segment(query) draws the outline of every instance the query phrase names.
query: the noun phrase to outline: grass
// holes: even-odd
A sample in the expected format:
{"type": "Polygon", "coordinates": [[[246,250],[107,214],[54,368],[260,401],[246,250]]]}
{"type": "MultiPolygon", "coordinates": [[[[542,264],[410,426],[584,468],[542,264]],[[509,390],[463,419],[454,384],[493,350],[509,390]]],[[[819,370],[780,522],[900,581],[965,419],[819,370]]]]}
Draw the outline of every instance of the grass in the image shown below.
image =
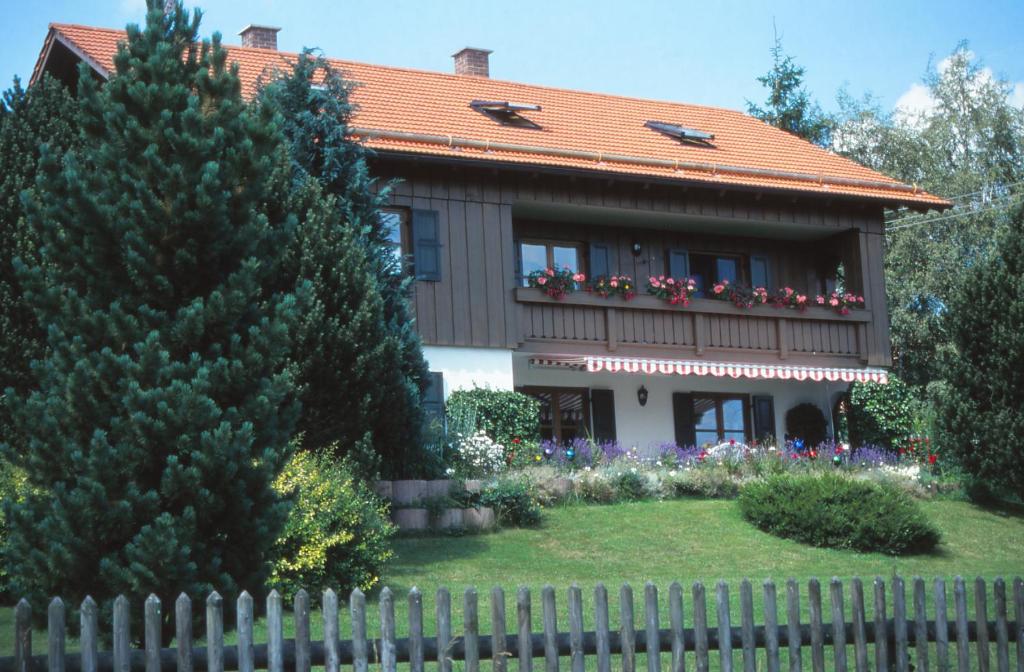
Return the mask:
{"type": "MultiPolygon", "coordinates": [[[[652,581],[659,587],[662,627],[667,627],[667,594],[670,581],[683,582],[688,623],[692,581],[701,580],[708,588],[708,624],[715,624],[714,583],[723,578],[730,584],[733,625],[738,623],[739,581],[747,576],[755,582],[755,612],[761,620],[761,579],[772,578],[781,584],[787,578],[799,579],[805,596],[807,579],[818,576],[824,584],[832,575],[840,578],[903,575],[907,581],[910,606],[910,577],[946,577],[948,601],[952,609],[952,576],[1010,578],[1024,573],[1024,515],[988,510],[957,501],[928,501],[921,504],[942,532],[943,540],[934,554],[895,558],[877,554],[813,548],[764,534],[743,521],[734,500],[680,500],[601,506],[566,506],[546,510],[543,528],[505,530],[491,535],[402,538],[396,542],[397,557],[383,580],[394,591],[399,635],[406,633],[406,592],[416,585],[423,593],[425,629],[433,633],[435,591],[442,585],[452,589],[453,632],[461,631],[462,590],[472,586],[479,590],[481,631],[489,633],[489,589],[496,584],[505,589],[508,630],[515,630],[515,589],[522,584],[532,589],[535,632],[540,630],[540,590],[545,583],[556,587],[560,628],[567,629],[566,590],[574,581],[582,587],[588,627],[592,627],[593,586],[600,581],[608,587],[613,629],[618,627],[618,586],[627,581],[633,586],[638,626],[642,627],[643,582],[652,581]]],[[[0,609],[0,655],[10,655],[12,648],[12,609],[0,609]]],[[[377,632],[376,599],[368,600],[369,632],[377,632]]],[[[314,614],[313,637],[322,636],[318,614],[314,614]]],[[[780,589],[780,622],[785,622],[784,590],[780,589]]],[[[830,620],[827,585],[823,587],[826,621],[830,620]]],[[[43,650],[45,634],[36,634],[37,650],[43,650]]],[[[342,621],[343,637],[348,635],[348,617],[342,621]]],[[[288,617],[285,628],[288,637],[293,627],[288,617]]],[[[257,641],[265,641],[265,632],[257,632],[257,641]]]]}

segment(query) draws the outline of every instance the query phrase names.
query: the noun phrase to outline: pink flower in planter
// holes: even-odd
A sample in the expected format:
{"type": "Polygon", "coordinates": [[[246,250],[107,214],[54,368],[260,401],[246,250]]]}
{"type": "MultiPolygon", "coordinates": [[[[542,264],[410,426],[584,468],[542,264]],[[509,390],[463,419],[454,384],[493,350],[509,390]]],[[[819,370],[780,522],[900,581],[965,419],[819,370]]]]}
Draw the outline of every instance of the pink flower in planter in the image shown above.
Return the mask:
{"type": "Polygon", "coordinates": [[[617,288],[618,286],[618,280],[614,277],[609,283],[612,288],[617,288]]]}
{"type": "Polygon", "coordinates": [[[669,285],[673,285],[675,284],[675,280],[673,278],[669,277],[665,282],[669,285]]]}
{"type": "Polygon", "coordinates": [[[805,304],[807,301],[807,296],[803,295],[797,295],[796,300],[798,304],[805,304]]]}
{"type": "Polygon", "coordinates": [[[581,273],[578,273],[573,275],[573,280],[576,282],[584,282],[586,278],[585,279],[585,275],[581,273]]]}
{"type": "Polygon", "coordinates": [[[825,303],[825,297],[820,295],[818,295],[816,299],[817,304],[822,305],[826,304],[825,303]]]}
{"type": "Polygon", "coordinates": [[[837,298],[833,296],[829,301],[829,304],[834,307],[838,306],[839,302],[837,298]]]}
{"type": "Polygon", "coordinates": [[[536,279],[537,284],[544,286],[547,282],[547,278],[543,276],[541,276],[536,279]]]}
{"type": "Polygon", "coordinates": [[[555,270],[551,268],[546,268],[545,272],[548,276],[553,277],[555,274],[555,270]]]}

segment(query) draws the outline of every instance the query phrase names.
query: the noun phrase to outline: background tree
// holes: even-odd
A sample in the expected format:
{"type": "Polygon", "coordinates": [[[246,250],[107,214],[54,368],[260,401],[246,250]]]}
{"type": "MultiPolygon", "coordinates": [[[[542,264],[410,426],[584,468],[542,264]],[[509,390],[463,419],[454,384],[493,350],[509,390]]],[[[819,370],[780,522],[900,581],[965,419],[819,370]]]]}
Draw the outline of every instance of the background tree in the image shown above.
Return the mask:
{"type": "Polygon", "coordinates": [[[784,52],[781,39],[776,33],[771,53],[773,61],[772,68],[764,75],[756,79],[767,89],[768,94],[763,107],[747,100],[748,113],[771,125],[791,133],[823,147],[830,144],[832,121],[811,98],[804,85],[805,69],[784,52]]]}
{"type": "Polygon", "coordinates": [[[940,398],[938,420],[941,451],[958,462],[973,479],[996,493],[1021,498],[1024,491],[1024,450],[1018,437],[1024,435],[1024,366],[1024,207],[1018,207],[1006,228],[999,235],[995,253],[986,263],[969,268],[962,275],[948,302],[945,318],[953,347],[945,362],[950,380],[957,382],[947,386],[940,398]]]}
{"type": "Polygon", "coordinates": [[[294,253],[300,263],[284,265],[312,284],[314,308],[303,320],[296,352],[303,386],[303,444],[314,449],[328,445],[345,453],[355,449],[363,455],[358,462],[371,472],[378,468],[388,476],[422,474],[433,457],[424,453],[421,433],[423,418],[420,402],[427,370],[408,299],[411,284],[380,220],[379,209],[387,202],[388,186],[375,183],[368,170],[365,148],[350,138],[349,120],[353,110],[349,97],[350,85],[322,58],[303,53],[292,70],[268,82],[261,89],[259,103],[281,115],[283,132],[289,141],[294,180],[300,193],[305,190],[304,182],[312,178],[334,200],[337,216],[310,218],[295,240],[294,253]],[[370,445],[379,459],[374,463],[366,459],[370,445]],[[353,266],[351,274],[342,271],[340,259],[353,266]]]}
{"type": "Polygon", "coordinates": [[[48,326],[47,353],[34,367],[34,390],[13,400],[14,419],[27,439],[22,450],[6,444],[5,455],[25,469],[32,492],[23,503],[6,502],[10,531],[5,553],[14,591],[41,605],[54,594],[77,604],[88,592],[109,610],[111,596],[126,592],[138,608],[147,592],[169,600],[182,591],[197,597],[215,587],[229,596],[242,587],[259,591],[268,573],[268,554],[286,519],[287,507],[271,487],[287,458],[298,408],[287,360],[297,297],[267,291],[295,220],[278,206],[289,194],[288,165],[283,141],[269,112],[249,108],[241,97],[236,68],[229,69],[217,33],[210,42],[197,43],[199,12],[191,16],[179,5],[165,16],[161,0],[149,0],[145,31],[133,25],[115,57],[116,72],[101,90],[84,68],[79,87],[82,148],[61,160],[51,151],[43,151],[36,192],[27,216],[42,244],[40,264],[18,265],[37,319],[48,326]]]}
{"type": "MultiPolygon", "coordinates": [[[[38,261],[38,241],[25,223],[22,192],[33,187],[42,144],[47,144],[56,155],[76,144],[75,100],[62,84],[47,74],[28,92],[17,81],[0,98],[0,335],[0,395],[9,387],[20,393],[27,389],[31,381],[29,362],[41,356],[45,335],[24,299],[23,290],[14,270],[14,257],[34,263],[38,261]]],[[[21,444],[11,433],[13,429],[6,403],[0,398],[0,439],[21,444]]]]}

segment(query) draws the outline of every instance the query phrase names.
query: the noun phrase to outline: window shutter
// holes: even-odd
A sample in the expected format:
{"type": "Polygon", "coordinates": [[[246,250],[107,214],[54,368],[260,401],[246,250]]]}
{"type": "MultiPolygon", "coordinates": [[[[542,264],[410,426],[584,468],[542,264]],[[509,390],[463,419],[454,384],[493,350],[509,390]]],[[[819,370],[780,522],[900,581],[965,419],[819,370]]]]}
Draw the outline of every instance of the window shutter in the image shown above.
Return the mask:
{"type": "Polygon", "coordinates": [[[609,248],[607,244],[591,243],[590,247],[588,277],[590,279],[596,279],[600,277],[610,278],[611,274],[609,259],[609,248]]]}
{"type": "Polygon", "coordinates": [[[754,427],[754,437],[758,442],[763,442],[767,436],[770,440],[775,440],[775,419],[773,397],[769,396],[753,396],[752,400],[754,427]]]}
{"type": "Polygon", "coordinates": [[[613,390],[594,389],[590,390],[593,430],[593,437],[596,442],[616,441],[616,428],[614,402],[614,394],[613,390]]]}
{"type": "Polygon", "coordinates": [[[668,273],[671,278],[685,278],[690,276],[688,258],[688,251],[680,249],[671,249],[669,253],[668,273]]]}
{"type": "Polygon", "coordinates": [[[439,372],[429,372],[427,375],[428,384],[424,393],[422,404],[425,418],[428,423],[432,420],[436,419],[444,426],[445,415],[444,408],[444,390],[443,373],[439,372]]]}
{"type": "Polygon", "coordinates": [[[412,210],[413,259],[415,276],[416,280],[433,281],[441,281],[441,249],[439,223],[439,212],[430,210],[412,210]]]}
{"type": "Polygon", "coordinates": [[[691,394],[685,393],[673,393],[673,414],[675,429],[675,441],[677,446],[684,447],[696,445],[696,439],[693,416],[693,399],[691,394]]]}

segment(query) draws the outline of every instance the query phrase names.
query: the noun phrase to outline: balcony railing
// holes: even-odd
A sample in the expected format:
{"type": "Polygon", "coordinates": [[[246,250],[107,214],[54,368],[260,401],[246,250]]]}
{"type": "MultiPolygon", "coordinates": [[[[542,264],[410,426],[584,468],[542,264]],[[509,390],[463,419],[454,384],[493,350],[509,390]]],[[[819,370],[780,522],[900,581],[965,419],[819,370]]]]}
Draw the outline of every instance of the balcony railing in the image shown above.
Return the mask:
{"type": "Polygon", "coordinates": [[[713,299],[693,299],[687,307],[673,306],[652,296],[638,295],[628,302],[618,297],[604,298],[581,292],[556,301],[535,288],[516,288],[516,299],[520,307],[520,342],[533,344],[539,350],[556,351],[555,344],[570,344],[585,352],[633,352],[654,357],[684,354],[716,360],[787,360],[818,365],[854,365],[868,362],[867,325],[873,320],[870,310],[854,310],[845,316],[815,305],[803,311],[766,306],[744,309],[713,299]]]}

